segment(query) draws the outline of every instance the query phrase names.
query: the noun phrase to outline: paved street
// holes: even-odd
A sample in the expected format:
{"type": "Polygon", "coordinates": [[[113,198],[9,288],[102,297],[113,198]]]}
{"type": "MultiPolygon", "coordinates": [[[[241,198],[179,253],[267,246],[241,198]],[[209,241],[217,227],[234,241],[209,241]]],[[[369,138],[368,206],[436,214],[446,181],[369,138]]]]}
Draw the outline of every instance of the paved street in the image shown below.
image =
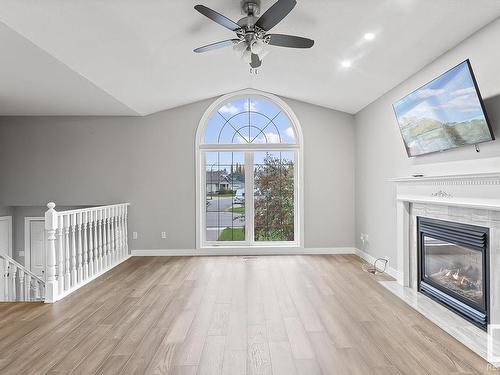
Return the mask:
{"type": "Polygon", "coordinates": [[[211,241],[217,240],[220,233],[224,228],[233,226],[236,227],[244,227],[244,218],[239,214],[225,211],[230,208],[232,204],[233,197],[211,197],[213,198],[208,200],[206,221],[207,231],[206,240],[211,241]]]}

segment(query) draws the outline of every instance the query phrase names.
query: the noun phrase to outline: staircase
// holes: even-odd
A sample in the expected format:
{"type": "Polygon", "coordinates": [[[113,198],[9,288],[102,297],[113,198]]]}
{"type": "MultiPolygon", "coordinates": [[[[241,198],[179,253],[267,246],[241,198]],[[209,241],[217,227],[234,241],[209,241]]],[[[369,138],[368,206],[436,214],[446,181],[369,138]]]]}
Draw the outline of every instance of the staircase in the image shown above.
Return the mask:
{"type": "Polygon", "coordinates": [[[45,281],[7,255],[0,254],[0,267],[1,272],[0,289],[0,301],[22,301],[26,302],[43,301],[45,298],[45,281]]]}
{"type": "Polygon", "coordinates": [[[128,209],[129,203],[124,203],[64,211],[55,211],[56,203],[50,202],[47,206],[49,210],[45,213],[46,245],[45,243],[46,263],[45,272],[46,280],[42,279],[7,255],[0,254],[0,301],[42,301],[46,303],[53,303],[62,299],[129,258],[128,239],[128,209]]]}

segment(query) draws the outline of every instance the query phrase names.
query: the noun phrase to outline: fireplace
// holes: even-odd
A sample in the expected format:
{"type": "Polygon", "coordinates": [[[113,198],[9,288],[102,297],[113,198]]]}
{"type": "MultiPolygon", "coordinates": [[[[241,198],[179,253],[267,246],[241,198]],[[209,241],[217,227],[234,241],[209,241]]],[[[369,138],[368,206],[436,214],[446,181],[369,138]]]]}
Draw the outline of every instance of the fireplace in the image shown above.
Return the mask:
{"type": "Polygon", "coordinates": [[[488,323],[488,294],[489,266],[488,262],[489,228],[422,217],[417,217],[418,245],[418,290],[485,330],[488,323]]]}

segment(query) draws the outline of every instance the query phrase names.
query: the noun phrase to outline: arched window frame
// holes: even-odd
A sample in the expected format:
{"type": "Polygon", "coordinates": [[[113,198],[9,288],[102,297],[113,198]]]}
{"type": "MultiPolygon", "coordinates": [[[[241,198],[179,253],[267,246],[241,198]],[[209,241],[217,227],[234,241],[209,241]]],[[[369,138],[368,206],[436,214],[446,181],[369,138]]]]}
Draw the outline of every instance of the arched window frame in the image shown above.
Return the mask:
{"type": "Polygon", "coordinates": [[[196,249],[206,249],[223,247],[233,253],[238,253],[240,249],[251,248],[282,248],[286,253],[286,248],[304,248],[303,193],[303,164],[304,146],[302,130],[298,118],[286,102],[272,94],[251,89],[246,89],[237,92],[224,95],[213,102],[207,109],[200,120],[197,130],[195,140],[196,180],[196,249]],[[221,152],[228,152],[267,151],[295,151],[295,157],[294,184],[295,190],[294,235],[294,241],[287,242],[255,241],[250,237],[241,242],[232,241],[224,243],[205,241],[205,191],[206,187],[205,178],[205,169],[203,157],[204,151],[221,152]],[[295,133],[296,144],[280,143],[214,144],[204,144],[204,136],[209,120],[224,104],[244,97],[261,98],[275,104],[288,117],[295,133]]]}

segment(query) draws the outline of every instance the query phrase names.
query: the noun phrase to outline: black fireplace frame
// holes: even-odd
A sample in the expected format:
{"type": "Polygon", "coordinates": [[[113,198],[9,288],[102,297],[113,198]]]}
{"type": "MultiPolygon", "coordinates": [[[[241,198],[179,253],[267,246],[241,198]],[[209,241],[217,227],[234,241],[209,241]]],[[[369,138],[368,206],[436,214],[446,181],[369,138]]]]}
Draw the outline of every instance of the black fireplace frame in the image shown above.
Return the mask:
{"type": "Polygon", "coordinates": [[[417,217],[417,266],[418,270],[417,285],[418,291],[422,293],[466,319],[480,328],[486,331],[489,320],[489,308],[490,304],[489,297],[489,228],[479,226],[423,217],[417,217]],[[424,239],[426,235],[433,238],[469,248],[477,251],[481,251],[483,256],[483,297],[484,307],[479,305],[464,297],[463,297],[425,277],[423,271],[423,255],[422,255],[424,239]],[[453,231],[462,233],[458,235],[452,235],[453,231]],[[434,229],[440,226],[441,234],[438,228],[435,232],[434,229]],[[449,234],[445,231],[450,230],[449,234]]]}

